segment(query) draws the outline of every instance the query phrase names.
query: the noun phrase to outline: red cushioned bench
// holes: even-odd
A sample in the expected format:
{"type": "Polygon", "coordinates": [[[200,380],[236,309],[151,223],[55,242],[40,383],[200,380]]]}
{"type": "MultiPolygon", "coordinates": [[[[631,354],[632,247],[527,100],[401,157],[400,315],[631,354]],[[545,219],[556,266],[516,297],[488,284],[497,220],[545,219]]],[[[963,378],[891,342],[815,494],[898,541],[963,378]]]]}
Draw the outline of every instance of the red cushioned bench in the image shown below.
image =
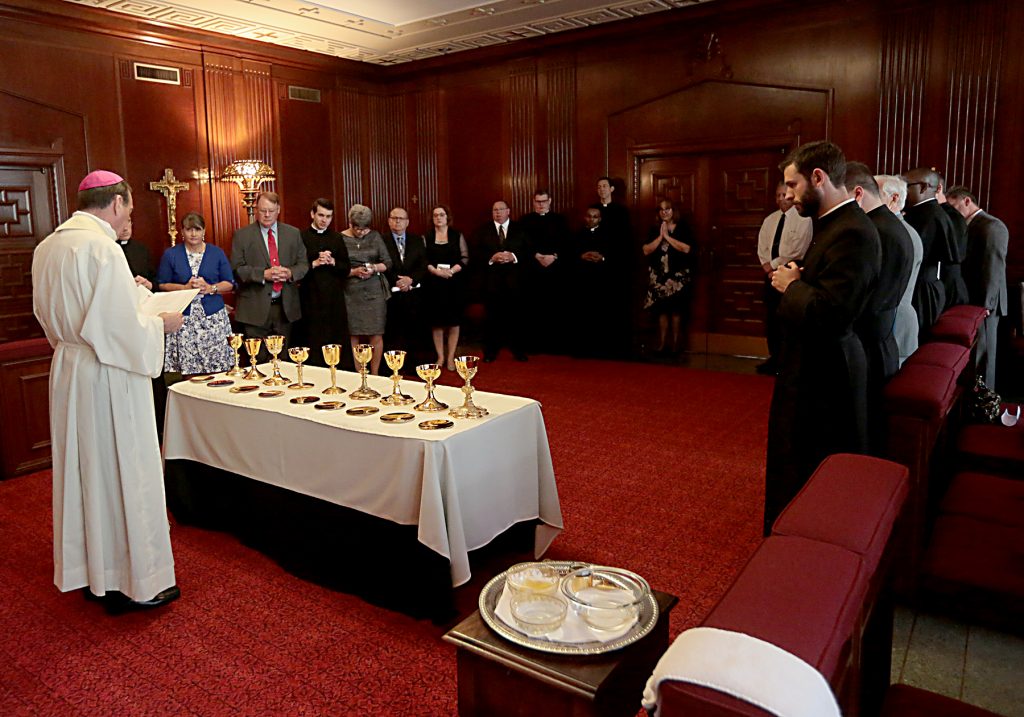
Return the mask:
{"type": "Polygon", "coordinates": [[[960,345],[971,350],[975,343],[978,329],[985,316],[985,308],[964,305],[951,308],[943,313],[929,331],[929,341],[947,342],[960,345]]]}
{"type": "MultiPolygon", "coordinates": [[[[876,713],[889,680],[892,614],[886,586],[893,543],[890,539],[899,522],[909,490],[907,468],[890,462],[865,456],[842,454],[828,457],[776,521],[772,534],[763,542],[701,626],[742,633],[776,645],[811,665],[826,679],[846,716],[876,713]]],[[[659,689],[659,714],[663,717],[678,715],[724,716],[769,714],[763,709],[720,691],[683,681],[664,680],[659,689]]]]}
{"type": "Polygon", "coordinates": [[[973,385],[974,371],[964,371],[970,364],[970,350],[958,344],[935,341],[920,345],[908,358],[904,365],[924,365],[944,367],[952,370],[961,385],[973,385]]]}
{"type": "Polygon", "coordinates": [[[995,472],[1020,479],[1024,477],[1024,419],[1011,428],[1000,424],[975,424],[964,426],[958,435],[956,449],[960,465],[966,468],[976,468],[990,472],[995,472]]]}
{"type": "Polygon", "coordinates": [[[950,698],[907,685],[899,684],[891,687],[886,697],[881,717],[998,717],[996,713],[950,698]]]}
{"type": "Polygon", "coordinates": [[[909,467],[910,492],[906,531],[902,539],[902,566],[896,586],[901,595],[912,593],[923,552],[928,526],[930,497],[934,492],[940,495],[947,479],[942,470],[948,465],[947,420],[963,390],[957,385],[955,369],[949,367],[912,363],[908,360],[883,391],[883,402],[886,419],[886,433],[885,458],[909,467]],[[933,489],[932,482],[938,483],[939,491],[933,489]]]}
{"type": "Polygon", "coordinates": [[[929,608],[944,610],[969,621],[1020,632],[1024,631],[1024,481],[977,472],[963,472],[956,475],[943,501],[924,560],[922,575],[922,600],[929,608]]]}

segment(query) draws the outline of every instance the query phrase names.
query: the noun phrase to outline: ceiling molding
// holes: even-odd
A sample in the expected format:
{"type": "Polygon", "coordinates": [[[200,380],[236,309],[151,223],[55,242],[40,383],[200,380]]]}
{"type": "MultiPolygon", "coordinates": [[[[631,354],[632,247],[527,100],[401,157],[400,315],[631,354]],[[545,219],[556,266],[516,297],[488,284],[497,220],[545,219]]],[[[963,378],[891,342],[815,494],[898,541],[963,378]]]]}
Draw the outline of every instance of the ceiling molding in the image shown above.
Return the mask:
{"type": "Polygon", "coordinates": [[[467,7],[467,0],[435,0],[418,3],[413,0],[365,0],[344,4],[364,14],[340,9],[342,2],[293,0],[65,0],[69,3],[129,16],[155,24],[221,34],[381,66],[391,66],[422,60],[646,16],[678,8],[710,3],[715,0],[498,0],[467,7]]]}

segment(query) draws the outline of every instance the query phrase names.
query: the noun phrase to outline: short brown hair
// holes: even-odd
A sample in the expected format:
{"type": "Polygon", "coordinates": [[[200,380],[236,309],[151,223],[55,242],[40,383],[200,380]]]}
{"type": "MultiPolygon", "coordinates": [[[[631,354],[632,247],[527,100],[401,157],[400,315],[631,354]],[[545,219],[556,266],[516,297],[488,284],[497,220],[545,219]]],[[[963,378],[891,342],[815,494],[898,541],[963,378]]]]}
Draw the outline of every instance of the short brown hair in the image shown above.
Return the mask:
{"type": "Polygon", "coordinates": [[[259,194],[257,198],[257,203],[262,199],[266,199],[275,205],[280,206],[281,202],[278,193],[270,191],[264,191],[259,194]]]}
{"type": "Polygon", "coordinates": [[[792,151],[783,162],[779,164],[779,169],[784,172],[789,165],[794,165],[796,171],[808,179],[815,169],[821,169],[828,177],[833,186],[838,187],[844,185],[846,169],[846,161],[844,153],[838,145],[828,141],[815,141],[803,145],[792,151]]]}
{"type": "Polygon", "coordinates": [[[205,230],[206,226],[205,220],[202,215],[196,212],[190,212],[184,216],[181,223],[182,229],[197,228],[205,230]]]}

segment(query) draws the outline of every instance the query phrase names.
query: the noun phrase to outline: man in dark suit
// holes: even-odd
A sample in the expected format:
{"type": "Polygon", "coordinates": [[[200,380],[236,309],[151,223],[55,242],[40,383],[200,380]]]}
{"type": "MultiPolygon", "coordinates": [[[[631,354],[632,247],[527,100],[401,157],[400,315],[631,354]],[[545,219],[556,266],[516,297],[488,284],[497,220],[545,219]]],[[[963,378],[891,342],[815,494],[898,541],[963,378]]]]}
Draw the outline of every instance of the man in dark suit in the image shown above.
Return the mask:
{"type": "Polygon", "coordinates": [[[521,279],[521,261],[526,259],[527,241],[524,233],[517,223],[510,221],[510,211],[506,202],[499,200],[492,205],[492,220],[478,229],[475,243],[484,271],[484,296],[485,310],[484,333],[484,361],[494,361],[503,345],[509,347],[517,361],[526,361],[524,312],[521,279]]]}
{"type": "MultiPolygon", "coordinates": [[[[311,348],[308,363],[324,367],[322,346],[329,344],[348,345],[347,316],[344,291],[350,269],[348,253],[342,236],[331,228],[335,207],[330,199],[317,198],[310,211],[311,223],[301,234],[310,269],[299,287],[302,320],[296,325],[297,334],[294,339],[311,348]]],[[[345,349],[342,353],[342,366],[351,365],[350,352],[345,349]]]]}
{"type": "Polygon", "coordinates": [[[392,261],[392,265],[385,275],[392,292],[387,309],[387,319],[384,339],[387,349],[405,350],[407,354],[405,365],[415,368],[425,356],[426,331],[421,312],[422,283],[427,273],[426,249],[423,237],[408,231],[410,220],[406,208],[396,207],[389,212],[388,219],[389,230],[383,233],[384,242],[392,261]]]}
{"type": "Polygon", "coordinates": [[[968,238],[967,233],[967,224],[963,216],[953,207],[949,204],[944,189],[946,185],[942,174],[936,173],[936,189],[935,196],[940,208],[945,212],[950,219],[953,228],[959,263],[949,263],[947,272],[943,270],[943,282],[946,293],[946,308],[957,305],[968,303],[969,299],[966,285],[962,277],[962,263],[966,255],[968,238]]]}
{"type": "Polygon", "coordinates": [[[533,199],[534,211],[521,217],[521,224],[528,241],[527,253],[529,257],[523,268],[523,277],[527,286],[525,290],[531,337],[531,351],[549,353],[564,353],[565,347],[567,284],[569,277],[566,267],[568,263],[567,251],[571,236],[568,222],[563,214],[552,211],[552,197],[545,188],[535,192],[533,199]]]}
{"type": "Polygon", "coordinates": [[[780,166],[791,199],[800,215],[814,218],[813,241],[800,268],[793,261],[777,269],[771,283],[783,295],[777,311],[782,330],[778,372],[770,408],[766,472],[765,533],[769,532],[775,519],[826,456],[839,452],[863,453],[867,450],[866,385],[866,360],[863,347],[852,327],[867,305],[880,271],[881,249],[877,230],[844,187],[846,161],[841,149],[830,142],[814,142],[796,149],[780,166]]]}
{"type": "Polygon", "coordinates": [[[632,307],[635,288],[634,278],[641,261],[640,254],[633,241],[630,211],[626,206],[613,200],[615,185],[610,177],[604,175],[598,179],[596,189],[599,200],[590,206],[600,211],[602,231],[608,239],[608,259],[617,269],[616,280],[607,288],[611,294],[608,301],[616,308],[609,316],[604,329],[609,340],[608,345],[615,351],[612,357],[619,358],[628,356],[632,349],[633,316],[632,307]]]}
{"type": "Polygon", "coordinates": [[[872,453],[878,455],[881,450],[881,431],[884,424],[882,409],[882,393],[885,383],[899,370],[899,351],[894,331],[897,307],[909,283],[913,265],[913,245],[911,237],[898,218],[882,201],[878,184],[867,166],[859,162],[847,162],[844,186],[874,225],[878,233],[881,247],[881,267],[877,283],[866,308],[853,326],[863,345],[868,363],[867,401],[872,453]]]}
{"type": "Polygon", "coordinates": [[[599,208],[591,207],[585,210],[583,218],[584,225],[575,235],[570,254],[572,278],[570,283],[571,295],[568,304],[571,310],[568,325],[572,327],[572,354],[581,357],[608,357],[618,355],[618,347],[614,344],[613,333],[609,328],[610,318],[621,312],[621,307],[617,305],[617,294],[613,289],[617,283],[622,282],[621,266],[617,266],[609,237],[602,225],[602,216],[599,208]]]}
{"type": "MultiPolygon", "coordinates": [[[[924,256],[918,277],[913,303],[919,319],[919,339],[922,344],[927,338],[932,326],[947,304],[944,278],[952,277],[947,266],[960,263],[961,259],[956,241],[956,232],[951,220],[938,204],[935,193],[938,182],[936,173],[932,169],[920,168],[907,173],[907,201],[905,215],[907,221],[920,235],[924,252],[924,256]]],[[[954,290],[959,292],[953,280],[954,290]]]]}
{"type": "Polygon", "coordinates": [[[149,250],[145,245],[132,239],[132,223],[130,219],[118,235],[117,242],[124,252],[129,268],[132,273],[136,283],[152,291],[156,275],[149,250]]]}
{"type": "Polygon", "coordinates": [[[977,338],[976,364],[987,386],[994,389],[996,380],[997,333],[1000,316],[1007,315],[1008,303],[1006,279],[1006,260],[1008,248],[1008,229],[1002,221],[984,211],[979,207],[975,196],[965,187],[953,187],[947,194],[950,203],[965,218],[968,228],[967,253],[963,263],[963,272],[971,304],[983,307],[989,312],[980,329],[977,338]]]}
{"type": "MultiPolygon", "coordinates": [[[[295,227],[278,221],[280,210],[280,198],[275,192],[264,192],[259,195],[256,206],[257,221],[236,231],[233,236],[231,262],[238,287],[235,317],[243,333],[251,337],[284,336],[286,348],[289,342],[292,324],[301,317],[298,283],[307,273],[309,266],[304,245],[299,230],[295,227]]],[[[260,358],[268,356],[264,345],[261,349],[260,358]]]]}

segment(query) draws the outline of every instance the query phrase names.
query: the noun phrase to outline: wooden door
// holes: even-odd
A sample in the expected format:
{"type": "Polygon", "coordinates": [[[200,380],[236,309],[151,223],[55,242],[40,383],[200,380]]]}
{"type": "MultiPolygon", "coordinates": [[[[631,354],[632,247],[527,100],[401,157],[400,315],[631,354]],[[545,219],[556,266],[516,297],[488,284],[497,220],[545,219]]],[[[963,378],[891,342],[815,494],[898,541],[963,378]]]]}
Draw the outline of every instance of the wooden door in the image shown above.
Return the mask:
{"type": "Polygon", "coordinates": [[[664,198],[679,202],[694,232],[699,254],[689,329],[689,350],[699,352],[762,356],[766,354],[764,334],[763,275],[756,253],[758,231],[765,216],[775,209],[774,188],[781,176],[777,166],[788,148],[780,146],[729,151],[711,151],[650,158],[642,160],[637,215],[642,219],[638,224],[646,236],[647,224],[653,224],[656,204],[664,198]]]}
{"type": "Polygon", "coordinates": [[[40,337],[43,333],[32,312],[31,262],[35,245],[53,231],[57,223],[56,189],[53,167],[42,164],[31,166],[6,162],[4,157],[0,156],[0,268],[0,342],[40,337]]]}

